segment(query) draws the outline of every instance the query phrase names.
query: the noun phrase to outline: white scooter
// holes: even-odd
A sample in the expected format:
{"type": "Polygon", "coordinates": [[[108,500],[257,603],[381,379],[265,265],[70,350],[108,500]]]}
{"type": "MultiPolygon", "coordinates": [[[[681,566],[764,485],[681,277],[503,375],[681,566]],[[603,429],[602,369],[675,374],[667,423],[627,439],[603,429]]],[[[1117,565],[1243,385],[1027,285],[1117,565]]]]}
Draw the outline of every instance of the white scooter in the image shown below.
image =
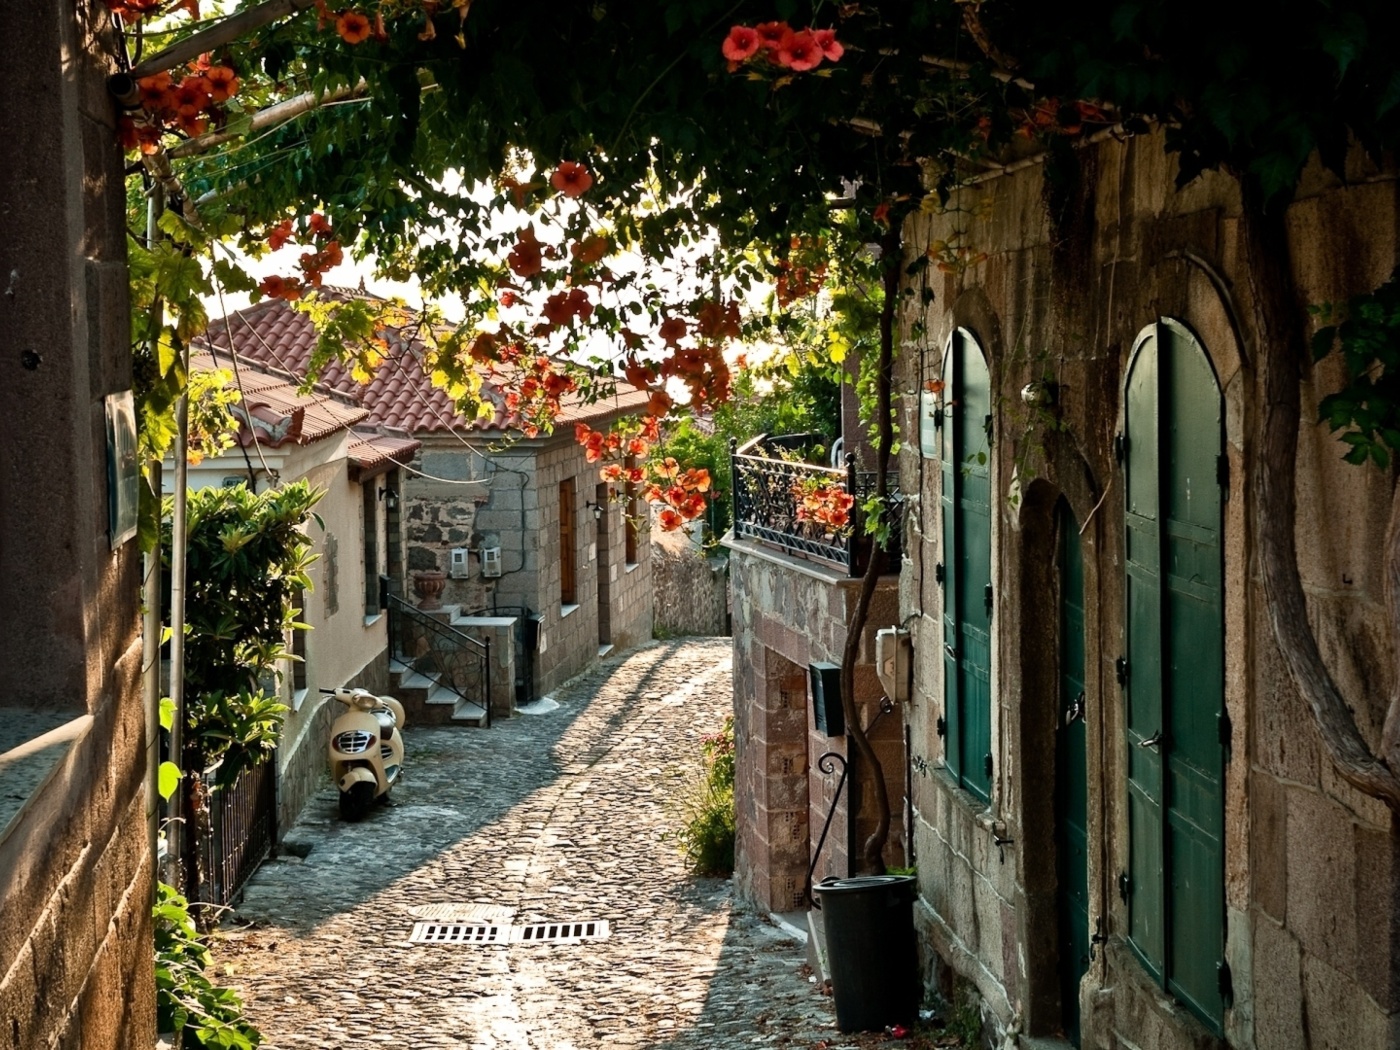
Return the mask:
{"type": "Polygon", "coordinates": [[[331,729],[329,756],[332,776],[339,790],[340,813],[344,819],[354,821],[363,818],[376,801],[385,800],[401,773],[404,755],[402,731],[405,720],[404,709],[399,701],[389,696],[378,697],[364,689],[322,689],[348,708],[335,721],[331,729]]]}

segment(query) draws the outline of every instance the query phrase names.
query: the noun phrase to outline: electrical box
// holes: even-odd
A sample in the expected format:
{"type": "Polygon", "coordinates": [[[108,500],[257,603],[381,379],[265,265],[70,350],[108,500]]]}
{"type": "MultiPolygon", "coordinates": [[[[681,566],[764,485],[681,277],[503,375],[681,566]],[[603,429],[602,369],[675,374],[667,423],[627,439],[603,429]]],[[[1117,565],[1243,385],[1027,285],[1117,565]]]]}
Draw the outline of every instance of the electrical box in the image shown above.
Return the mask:
{"type": "Polygon", "coordinates": [[[453,548],[450,553],[449,576],[454,579],[463,579],[469,576],[469,550],[465,548],[453,548]]]}
{"type": "Polygon", "coordinates": [[[502,549],[498,546],[495,547],[483,547],[480,551],[482,577],[487,578],[499,578],[502,574],[502,549]]]}
{"type": "Polygon", "coordinates": [[[817,729],[829,737],[839,737],[845,734],[844,712],[840,690],[840,666],[832,663],[820,662],[809,665],[810,687],[812,698],[814,723],[817,729]]]}
{"type": "Polygon", "coordinates": [[[891,627],[878,630],[876,636],[876,667],[878,676],[887,697],[894,702],[905,702],[909,699],[912,667],[912,645],[909,632],[902,628],[891,627]]]}

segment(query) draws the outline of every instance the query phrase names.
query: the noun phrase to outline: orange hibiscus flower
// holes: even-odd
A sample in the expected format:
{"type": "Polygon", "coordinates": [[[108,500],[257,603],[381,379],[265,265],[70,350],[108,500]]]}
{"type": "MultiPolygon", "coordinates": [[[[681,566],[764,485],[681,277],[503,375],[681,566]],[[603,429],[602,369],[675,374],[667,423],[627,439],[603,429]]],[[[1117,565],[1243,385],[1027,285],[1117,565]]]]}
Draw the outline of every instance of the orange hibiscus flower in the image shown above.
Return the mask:
{"type": "Polygon", "coordinates": [[[593,183],[593,177],[585,166],[577,162],[563,161],[556,169],[550,179],[551,186],[566,196],[573,198],[579,197],[590,189],[593,183]]]}

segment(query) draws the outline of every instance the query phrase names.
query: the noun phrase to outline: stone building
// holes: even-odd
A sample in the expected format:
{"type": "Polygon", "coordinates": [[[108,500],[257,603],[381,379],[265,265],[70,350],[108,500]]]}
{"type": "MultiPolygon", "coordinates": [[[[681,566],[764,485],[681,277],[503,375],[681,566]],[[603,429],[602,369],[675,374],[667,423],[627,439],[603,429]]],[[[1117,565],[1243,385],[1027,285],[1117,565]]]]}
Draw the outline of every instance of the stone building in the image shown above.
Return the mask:
{"type": "MultiPolygon", "coordinates": [[[[1257,430],[1263,411],[1235,182],[1209,173],[1180,188],[1160,134],[1082,149],[1079,179],[1052,220],[1040,165],[963,186],[953,211],[908,220],[905,256],[917,261],[933,241],[972,243],[987,259],[960,272],[921,271],[904,317],[900,365],[901,485],[908,509],[898,617],[913,630],[914,691],[907,711],[911,848],[921,894],[915,913],[934,981],[948,994],[974,993],[990,1030],[1098,1047],[1375,1048],[1400,1046],[1400,848],[1393,812],[1340,779],[1281,660],[1255,561],[1257,430]]],[[[1327,359],[1306,375],[1297,470],[1299,564],[1322,655],[1374,747],[1395,667],[1381,576],[1393,476],[1341,462],[1344,446],[1316,421],[1318,400],[1341,383],[1339,362],[1327,359]]],[[[1397,264],[1395,176],[1355,161],[1348,184],[1312,169],[1287,216],[1302,303],[1338,302],[1381,285],[1397,264]]]]}
{"type": "MultiPolygon", "coordinates": [[[[516,623],[506,643],[515,649],[503,666],[514,667],[518,702],[527,702],[571,677],[608,650],[635,645],[651,638],[652,604],[649,534],[640,500],[629,510],[623,495],[602,482],[573,435],[576,422],[598,429],[645,408],[646,396],[623,384],[615,397],[590,404],[566,400],[554,433],[527,438],[515,427],[502,402],[491,420],[464,418],[444,391],[432,385],[422,366],[423,344],[411,339],[396,345],[368,383],[361,385],[339,361],[326,365],[319,382],[367,410],[366,423],[422,443],[413,460],[402,465],[393,498],[396,527],[386,539],[391,580],[397,592],[411,599],[414,573],[444,572],[447,576],[441,596],[450,621],[474,631],[494,630],[497,612],[516,623]]],[[[237,354],[290,376],[304,376],[316,338],[311,320],[281,300],[264,300],[211,326],[211,344],[222,349],[231,339],[237,354]]],[[[330,295],[365,295],[328,289],[330,295]]]]}
{"type": "Polygon", "coordinates": [[[6,58],[7,75],[22,88],[22,103],[5,107],[0,123],[10,154],[0,171],[0,320],[8,337],[0,363],[0,709],[0,1043],[16,1049],[103,1050],[154,1045],[155,1023],[152,941],[154,794],[146,789],[155,739],[155,708],[143,709],[141,696],[140,553],[128,531],[127,498],[137,482],[132,417],[123,164],[106,76],[115,69],[116,38],[106,6],[84,0],[38,0],[0,6],[0,32],[12,44],[6,58]]]}
{"type": "MultiPolygon", "coordinates": [[[[734,647],[737,832],[735,877],[740,893],[763,910],[782,913],[806,909],[810,881],[853,874],[861,846],[878,820],[873,799],[861,791],[868,774],[846,736],[835,674],[842,661],[850,612],[860,587],[864,553],[848,532],[833,532],[796,520],[793,486],[807,480],[857,491],[871,482],[869,474],[855,471],[860,429],[850,427],[852,464],[845,470],[771,455],[784,439],[757,438],[733,456],[734,527],[723,543],[728,550],[734,647]],[[850,764],[843,789],[840,783],[843,764],[850,764]]],[[[882,687],[875,670],[876,631],[898,623],[898,563],[894,563],[879,580],[859,647],[855,677],[855,700],[882,769],[894,817],[886,853],[888,864],[903,863],[905,844],[900,802],[906,790],[903,733],[898,713],[881,714],[882,687]]]]}

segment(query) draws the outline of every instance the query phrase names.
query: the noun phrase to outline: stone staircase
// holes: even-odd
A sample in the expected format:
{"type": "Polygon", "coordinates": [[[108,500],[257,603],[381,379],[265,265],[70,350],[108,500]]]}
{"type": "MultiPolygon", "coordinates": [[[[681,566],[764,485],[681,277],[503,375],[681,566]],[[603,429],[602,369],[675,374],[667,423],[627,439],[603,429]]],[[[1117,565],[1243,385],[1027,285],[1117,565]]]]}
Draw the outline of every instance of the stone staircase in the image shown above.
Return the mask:
{"type": "Polygon", "coordinates": [[[484,704],[459,697],[451,688],[440,681],[440,675],[429,669],[420,670],[396,656],[390,659],[390,693],[404,705],[408,725],[428,725],[461,724],[479,727],[485,724],[486,712],[484,704]]]}

